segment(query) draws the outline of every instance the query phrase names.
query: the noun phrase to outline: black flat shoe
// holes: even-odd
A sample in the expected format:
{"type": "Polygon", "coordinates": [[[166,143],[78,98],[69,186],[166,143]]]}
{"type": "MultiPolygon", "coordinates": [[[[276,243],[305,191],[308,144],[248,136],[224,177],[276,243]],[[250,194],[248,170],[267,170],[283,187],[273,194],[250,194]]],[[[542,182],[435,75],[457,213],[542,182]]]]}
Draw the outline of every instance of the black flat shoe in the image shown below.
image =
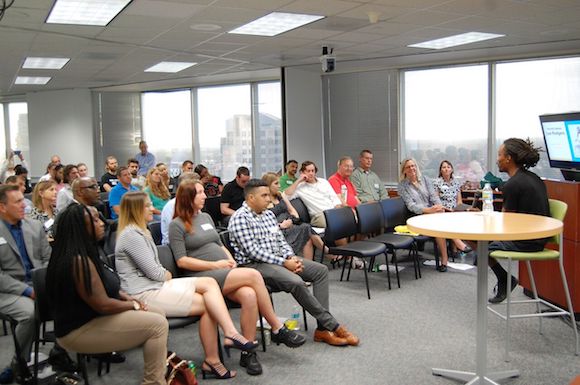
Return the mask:
{"type": "Polygon", "coordinates": [[[473,251],[473,250],[469,245],[465,245],[467,246],[462,250],[461,251],[466,254],[467,254],[473,251]]]}
{"type": "Polygon", "coordinates": [[[232,378],[236,376],[236,372],[228,370],[223,364],[224,363],[219,362],[215,364],[211,364],[205,360],[202,365],[202,377],[205,381],[207,375],[217,379],[228,379],[232,378]],[[203,366],[208,366],[206,367],[203,366]]]}
{"type": "MultiPolygon", "coordinates": [[[[505,284],[501,285],[498,284],[496,287],[497,288],[497,292],[495,296],[491,298],[489,298],[489,302],[494,304],[503,302],[507,297],[507,291],[505,287],[505,284]]],[[[511,291],[512,291],[516,288],[518,284],[518,280],[514,277],[512,275],[511,280],[511,291]]]]}
{"type": "Polygon", "coordinates": [[[436,269],[440,272],[447,272],[448,268],[447,269],[447,265],[444,265],[442,264],[436,269]]]}
{"type": "Polygon", "coordinates": [[[126,361],[126,358],[124,354],[117,352],[109,352],[111,353],[94,354],[93,357],[102,361],[105,362],[116,364],[122,363],[126,361]]]}
{"type": "Polygon", "coordinates": [[[243,351],[251,351],[255,349],[258,345],[258,341],[248,341],[243,344],[241,338],[244,338],[239,334],[231,336],[225,336],[224,339],[232,341],[232,344],[228,345],[224,344],[224,348],[228,357],[230,357],[230,349],[235,349],[243,351]]]}
{"type": "Polygon", "coordinates": [[[239,362],[240,366],[246,368],[246,372],[250,375],[259,375],[263,373],[262,367],[260,363],[257,358],[257,354],[255,351],[249,352],[242,351],[239,362]]]}
{"type": "Polygon", "coordinates": [[[275,342],[278,346],[281,343],[285,344],[287,347],[294,348],[298,347],[304,344],[306,341],[305,337],[299,334],[294,331],[290,330],[284,325],[276,334],[272,333],[271,338],[272,342],[275,342]]]}

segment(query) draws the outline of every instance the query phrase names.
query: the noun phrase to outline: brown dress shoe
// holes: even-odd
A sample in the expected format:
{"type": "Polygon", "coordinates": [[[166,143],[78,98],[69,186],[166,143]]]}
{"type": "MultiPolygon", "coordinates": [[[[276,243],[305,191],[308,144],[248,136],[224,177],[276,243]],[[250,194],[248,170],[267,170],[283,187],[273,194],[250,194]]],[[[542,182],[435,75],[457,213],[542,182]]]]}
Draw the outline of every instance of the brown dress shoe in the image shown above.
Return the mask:
{"type": "Polygon", "coordinates": [[[348,345],[348,341],[344,338],[339,337],[336,333],[328,330],[322,330],[316,329],[314,335],[314,342],[324,342],[330,345],[337,346],[344,346],[348,345]]]}
{"type": "Polygon", "coordinates": [[[347,328],[343,326],[339,326],[334,332],[336,336],[346,339],[349,345],[356,346],[358,345],[360,341],[359,338],[346,329],[347,328]]]}

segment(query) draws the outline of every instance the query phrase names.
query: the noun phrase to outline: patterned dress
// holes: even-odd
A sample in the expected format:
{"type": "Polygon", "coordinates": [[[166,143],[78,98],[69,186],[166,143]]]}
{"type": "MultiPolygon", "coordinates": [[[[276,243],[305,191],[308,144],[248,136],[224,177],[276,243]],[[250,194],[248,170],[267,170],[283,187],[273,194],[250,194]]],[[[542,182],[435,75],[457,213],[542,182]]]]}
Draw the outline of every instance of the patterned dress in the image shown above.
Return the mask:
{"type": "Polygon", "coordinates": [[[446,208],[452,210],[457,206],[458,194],[462,193],[461,192],[461,185],[459,181],[453,178],[447,183],[441,176],[433,180],[433,184],[436,191],[439,195],[442,205],[446,208]]]}

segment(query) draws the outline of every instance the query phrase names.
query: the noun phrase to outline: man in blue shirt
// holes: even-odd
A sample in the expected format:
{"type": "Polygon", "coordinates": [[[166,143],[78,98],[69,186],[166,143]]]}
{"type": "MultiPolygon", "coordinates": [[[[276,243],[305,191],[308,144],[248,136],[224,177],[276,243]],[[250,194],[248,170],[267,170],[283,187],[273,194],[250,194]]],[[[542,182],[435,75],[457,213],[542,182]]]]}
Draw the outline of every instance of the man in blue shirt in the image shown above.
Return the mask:
{"type": "Polygon", "coordinates": [[[148,144],[144,141],[140,141],[139,146],[140,152],[134,158],[139,162],[139,166],[138,175],[146,175],[149,169],[155,167],[156,161],[155,157],[152,153],[148,152],[148,144]]]}
{"type": "MultiPolygon", "coordinates": [[[[19,186],[9,185],[1,185],[0,191],[0,312],[8,315],[18,321],[16,329],[16,338],[21,346],[23,358],[28,361],[34,336],[34,302],[35,294],[32,284],[32,269],[47,265],[51,252],[42,224],[38,221],[25,218],[25,206],[23,194],[19,190],[19,186]]],[[[11,377],[10,369],[6,368],[1,377],[11,377]]]]}
{"type": "Polygon", "coordinates": [[[120,211],[120,204],[122,196],[129,191],[139,191],[136,187],[131,185],[132,178],[128,167],[123,166],[118,169],[118,178],[119,182],[109,193],[109,204],[111,211],[111,219],[117,219],[120,211]]]}

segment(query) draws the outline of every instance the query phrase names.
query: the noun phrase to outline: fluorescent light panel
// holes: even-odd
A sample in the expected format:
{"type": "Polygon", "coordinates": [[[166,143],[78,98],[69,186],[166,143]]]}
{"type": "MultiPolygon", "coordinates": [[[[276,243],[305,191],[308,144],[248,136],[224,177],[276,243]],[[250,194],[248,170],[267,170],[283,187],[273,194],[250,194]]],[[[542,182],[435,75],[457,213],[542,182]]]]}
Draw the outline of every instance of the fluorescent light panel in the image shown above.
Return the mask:
{"type": "Polygon", "coordinates": [[[24,62],[22,66],[23,69],[61,69],[69,62],[70,58],[60,58],[38,57],[27,57],[24,62]]]}
{"type": "Polygon", "coordinates": [[[485,33],[479,32],[469,32],[467,33],[450,36],[443,38],[432,40],[410,45],[407,47],[422,48],[437,49],[441,49],[482,41],[493,39],[506,36],[502,34],[485,33]]]}
{"type": "Polygon", "coordinates": [[[48,83],[51,79],[51,77],[36,77],[18,76],[15,81],[15,84],[24,85],[44,85],[48,83]]]}
{"type": "Polygon", "coordinates": [[[131,2],[130,0],[57,0],[52,9],[47,19],[46,23],[86,25],[101,26],[105,26],[131,2]]]}
{"type": "Polygon", "coordinates": [[[144,72],[156,72],[173,73],[177,73],[198,63],[192,62],[175,62],[163,61],[151,67],[147,68],[144,72]]]}
{"type": "Polygon", "coordinates": [[[228,32],[234,34],[240,34],[264,36],[274,36],[302,26],[324,18],[326,16],[290,13],[274,12],[228,32]]]}

